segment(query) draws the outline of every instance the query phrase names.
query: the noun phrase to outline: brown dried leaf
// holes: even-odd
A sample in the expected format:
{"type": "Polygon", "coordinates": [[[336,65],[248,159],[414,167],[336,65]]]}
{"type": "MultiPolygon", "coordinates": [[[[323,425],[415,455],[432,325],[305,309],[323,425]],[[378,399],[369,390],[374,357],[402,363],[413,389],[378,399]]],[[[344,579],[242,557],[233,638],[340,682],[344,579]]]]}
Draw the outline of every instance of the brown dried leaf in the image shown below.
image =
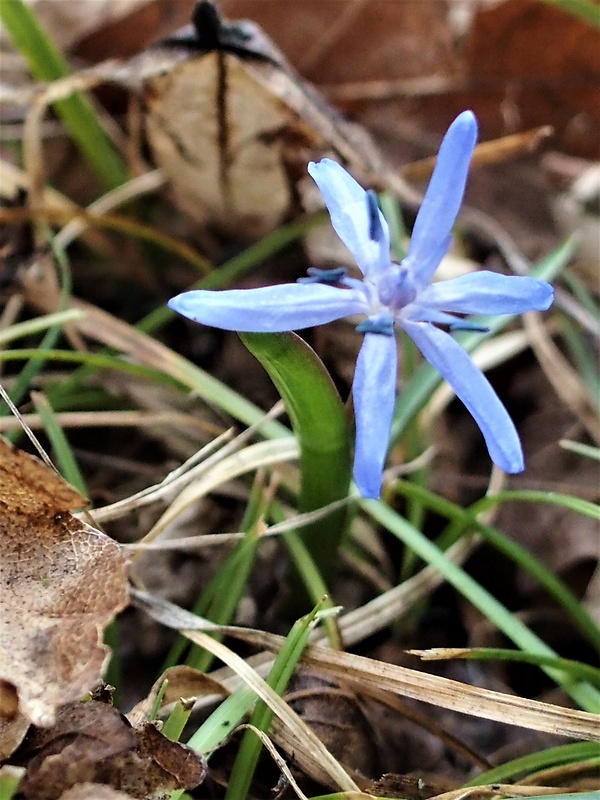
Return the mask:
{"type": "Polygon", "coordinates": [[[69,789],[61,795],[60,800],[132,800],[132,795],[116,790],[108,786],[96,783],[87,782],[73,787],[69,789]]]}
{"type": "Polygon", "coordinates": [[[244,46],[227,46],[228,26],[221,21],[201,22],[215,25],[208,40],[224,40],[220,46],[207,52],[202,41],[192,35],[147,52],[130,66],[131,82],[142,79],[147,136],[156,161],[168,177],[176,203],[194,218],[241,238],[254,238],[269,232],[287,215],[299,209],[298,184],[306,175],[306,163],[327,153],[348,164],[366,184],[380,182],[383,175],[401,195],[411,194],[407,186],[384,167],[378,150],[365,132],[342,119],[308,84],[304,83],[277,49],[256,25],[242,21],[235,24],[244,46]]]}
{"type": "Polygon", "coordinates": [[[502,3],[479,7],[463,47],[468,88],[428,103],[428,107],[435,117],[440,109],[445,125],[453,113],[466,107],[473,107],[480,120],[485,139],[549,123],[555,128],[560,149],[586,158],[598,158],[600,151],[600,52],[597,29],[562,10],[536,0],[508,0],[502,3]]]}
{"type": "Polygon", "coordinates": [[[30,725],[29,719],[20,714],[9,719],[0,715],[0,764],[4,761],[16,750],[23,740],[30,725]]]}
{"type": "Polygon", "coordinates": [[[381,774],[377,743],[374,731],[356,695],[344,685],[317,671],[304,669],[295,675],[289,685],[285,698],[290,706],[317,735],[331,753],[344,765],[366,775],[381,774]]]}
{"type": "Polygon", "coordinates": [[[330,0],[305,0],[301,3],[291,0],[220,0],[223,13],[232,18],[249,16],[264,28],[300,72],[306,77],[318,83],[345,85],[369,82],[373,87],[393,84],[400,79],[411,79],[439,75],[451,75],[456,69],[456,56],[452,48],[452,32],[449,16],[452,9],[447,1],[412,3],[383,0],[330,0]]]}
{"type": "Polygon", "coordinates": [[[208,696],[225,696],[229,693],[223,686],[209,676],[185,665],[180,665],[168,668],[152,687],[147,697],[138,703],[126,716],[132,725],[136,726],[148,721],[150,713],[164,681],[168,682],[162,700],[161,708],[175,702],[181,698],[189,699],[193,697],[208,696]]]}
{"type": "Polygon", "coordinates": [[[145,798],[152,793],[195,788],[203,781],[207,770],[204,760],[190,748],[168,740],[152,725],[146,725],[136,732],[118,711],[100,702],[93,701],[72,703],[62,708],[53,727],[33,730],[27,741],[26,750],[19,755],[27,765],[27,772],[20,788],[24,795],[33,800],[53,800],[61,797],[69,789],[89,783],[99,783],[127,793],[134,798],[145,798]]]}
{"type": "Polygon", "coordinates": [[[108,650],[101,643],[102,632],[108,623],[127,603],[125,561],[117,544],[105,535],[73,517],[70,512],[85,505],[86,501],[59,476],[35,458],[14,448],[0,438],[0,585],[4,587],[0,597],[0,617],[3,623],[0,633],[0,679],[16,687],[20,711],[33,723],[40,726],[51,725],[60,706],[81,696],[98,682],[108,650]]]}

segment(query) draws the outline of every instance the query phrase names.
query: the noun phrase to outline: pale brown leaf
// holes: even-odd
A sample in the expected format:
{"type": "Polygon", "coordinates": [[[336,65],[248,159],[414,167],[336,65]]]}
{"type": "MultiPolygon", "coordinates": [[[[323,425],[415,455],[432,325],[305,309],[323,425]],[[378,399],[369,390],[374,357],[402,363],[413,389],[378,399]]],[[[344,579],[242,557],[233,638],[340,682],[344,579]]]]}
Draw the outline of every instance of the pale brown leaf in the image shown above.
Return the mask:
{"type": "Polygon", "coordinates": [[[127,603],[127,588],[124,558],[117,544],[104,534],[74,518],[70,512],[85,506],[87,502],[59,476],[35,458],[14,448],[0,438],[0,584],[3,588],[0,597],[0,679],[17,688],[19,710],[35,725],[51,725],[58,707],[81,696],[99,681],[108,650],[101,643],[103,629],[127,603]]]}
{"type": "Polygon", "coordinates": [[[31,800],[54,800],[62,797],[67,790],[89,783],[99,783],[137,798],[145,798],[159,792],[165,792],[180,788],[193,789],[203,781],[206,773],[206,765],[204,759],[187,746],[168,740],[151,723],[135,730],[116,709],[97,701],[73,703],[63,707],[57,715],[56,724],[49,728],[32,730],[20,755],[26,763],[27,771],[20,788],[24,795],[31,800]]]}

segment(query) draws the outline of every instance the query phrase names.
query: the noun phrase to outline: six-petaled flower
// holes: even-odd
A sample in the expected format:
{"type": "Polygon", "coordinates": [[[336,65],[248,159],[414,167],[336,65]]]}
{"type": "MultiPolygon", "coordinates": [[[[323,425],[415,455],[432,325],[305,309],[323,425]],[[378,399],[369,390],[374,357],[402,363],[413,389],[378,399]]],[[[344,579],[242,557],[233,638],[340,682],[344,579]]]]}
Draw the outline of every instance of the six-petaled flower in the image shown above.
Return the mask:
{"type": "Polygon", "coordinates": [[[524,465],[520,440],[511,419],[492,387],[461,346],[440,325],[451,329],[465,326],[462,314],[515,314],[530,310],[546,310],[552,302],[552,288],[545,282],[531,278],[481,271],[434,284],[429,283],[449,246],[453,226],[462,200],[471,156],[477,137],[477,124],[473,113],[466,111],[452,123],[440,147],[436,166],[415,223],[406,257],[399,263],[391,260],[388,226],[373,192],[366,192],[339,164],[326,158],[307,167],[323,195],[334,229],[355,258],[363,279],[352,278],[341,270],[309,270],[309,276],[296,283],[241,290],[184,292],[170,301],[170,308],[195,321],[228,330],[252,332],[282,332],[323,324],[342,317],[360,315],[366,317],[357,327],[364,335],[352,386],[356,424],[354,479],[364,497],[380,497],[383,467],[389,444],[397,381],[397,350],[395,327],[399,326],[412,338],[428,361],[441,373],[474,417],[483,434],[492,460],[507,473],[520,472],[524,465]]]}

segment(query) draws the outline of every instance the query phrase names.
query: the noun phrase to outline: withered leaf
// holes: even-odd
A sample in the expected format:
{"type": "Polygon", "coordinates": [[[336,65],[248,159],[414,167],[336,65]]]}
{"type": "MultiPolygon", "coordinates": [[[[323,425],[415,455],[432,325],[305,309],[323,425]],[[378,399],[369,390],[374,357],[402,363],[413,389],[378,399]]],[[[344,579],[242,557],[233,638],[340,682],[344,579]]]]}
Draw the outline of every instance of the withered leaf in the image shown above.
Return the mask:
{"type": "Polygon", "coordinates": [[[86,782],[73,787],[69,789],[61,795],[60,800],[132,800],[132,795],[120,791],[103,784],[86,782]]]}
{"type": "Polygon", "coordinates": [[[145,798],[154,792],[165,792],[180,788],[193,789],[201,783],[206,773],[206,766],[202,757],[186,746],[167,740],[154,726],[149,724],[136,731],[116,709],[96,701],[71,703],[59,711],[55,725],[50,728],[36,729],[29,735],[25,746],[18,755],[27,768],[21,787],[22,793],[32,800],[55,800],[68,790],[86,783],[98,783],[126,793],[135,798],[145,798]]]}
{"type": "Polygon", "coordinates": [[[17,714],[11,718],[0,716],[0,763],[4,762],[17,748],[23,740],[30,725],[29,720],[21,714],[17,714]]]}
{"type": "Polygon", "coordinates": [[[129,82],[141,81],[147,137],[157,163],[167,175],[176,201],[191,216],[240,238],[258,237],[270,231],[287,215],[300,208],[298,182],[306,176],[306,163],[327,153],[349,165],[362,180],[371,184],[385,174],[400,194],[408,189],[385,168],[379,151],[365,132],[341,118],[310,85],[303,81],[258,26],[248,22],[225,23],[215,15],[204,15],[196,23],[214,26],[210,31],[198,30],[196,38],[188,32],[149,52],[129,67],[129,82]]]}
{"type": "Polygon", "coordinates": [[[357,697],[350,689],[324,673],[304,668],[295,674],[289,685],[285,697],[286,701],[312,729],[335,757],[342,763],[360,771],[364,775],[380,774],[376,737],[372,727],[357,697]]]}
{"type": "Polygon", "coordinates": [[[138,741],[138,750],[141,756],[148,758],[163,771],[174,778],[176,788],[192,789],[201,784],[207,773],[206,763],[200,755],[187,745],[172,741],[163,736],[153,723],[146,723],[137,731],[138,741]]]}
{"type": "Polygon", "coordinates": [[[147,721],[159,692],[166,680],[167,686],[162,698],[161,709],[181,698],[189,698],[209,695],[218,696],[227,696],[227,690],[219,683],[209,676],[185,665],[177,665],[166,670],[154,684],[147,696],[128,712],[127,717],[131,724],[137,727],[147,721]]]}
{"type": "Polygon", "coordinates": [[[37,726],[51,725],[58,707],[81,696],[99,681],[108,650],[101,643],[102,632],[108,623],[127,603],[127,587],[124,558],[117,544],[107,536],[75,518],[70,512],[86,505],[86,501],[59,476],[35,458],[14,448],[0,438],[0,620],[0,680],[17,688],[19,711],[37,726]]]}

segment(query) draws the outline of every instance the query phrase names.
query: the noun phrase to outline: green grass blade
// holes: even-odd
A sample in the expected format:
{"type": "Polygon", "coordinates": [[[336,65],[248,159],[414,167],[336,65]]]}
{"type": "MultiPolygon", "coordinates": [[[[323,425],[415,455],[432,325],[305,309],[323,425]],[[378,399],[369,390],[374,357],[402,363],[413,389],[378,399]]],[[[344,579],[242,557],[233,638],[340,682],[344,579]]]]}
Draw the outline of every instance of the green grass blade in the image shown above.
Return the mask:
{"type": "MultiPolygon", "coordinates": [[[[593,646],[600,651],[600,632],[598,627],[576,597],[561,580],[536,559],[524,548],[497,529],[479,522],[476,518],[482,507],[489,508],[495,501],[506,502],[515,498],[542,501],[561,506],[572,499],[580,499],[552,492],[506,492],[484,499],[475,505],[479,508],[479,512],[473,514],[473,507],[467,510],[418,486],[405,482],[399,482],[395,488],[403,495],[411,496],[416,493],[430,509],[452,521],[437,543],[444,550],[464,533],[473,528],[490,544],[534,577],[555,601],[566,610],[577,627],[593,646]]],[[[595,512],[595,506],[582,500],[584,504],[592,506],[590,510],[595,512]]]]}
{"type": "Polygon", "coordinates": [[[162,729],[163,735],[168,739],[175,742],[179,740],[191,714],[195,703],[196,698],[179,698],[173,708],[162,729]]]}
{"type": "MultiPolygon", "coordinates": [[[[297,573],[308,596],[313,605],[321,604],[325,608],[331,608],[335,606],[331,599],[330,592],[307,546],[298,532],[290,532],[283,535],[283,538],[297,573]]],[[[323,622],[332,648],[342,649],[342,644],[337,623],[335,618],[326,616],[323,622]]],[[[270,508],[270,518],[273,523],[280,523],[284,521],[285,516],[281,505],[274,500],[270,508]]],[[[292,581],[289,588],[289,593],[293,598],[288,605],[293,607],[296,602],[294,581],[292,581]]]]}
{"type": "MultiPolygon", "coordinates": [[[[504,606],[460,567],[447,559],[440,549],[392,509],[374,501],[363,501],[362,505],[372,518],[384,526],[407,546],[413,548],[425,562],[434,565],[452,586],[456,589],[490,620],[510,640],[522,650],[546,656],[556,657],[556,653],[540,639],[504,606]]],[[[585,683],[575,683],[565,678],[563,673],[544,667],[544,671],[566,691],[584,710],[596,712],[600,705],[600,692],[585,683]]]]}
{"type": "MultiPolygon", "coordinates": [[[[125,360],[121,357],[104,353],[98,353],[74,351],[56,349],[30,348],[0,351],[0,362],[39,358],[51,362],[63,362],[88,365],[101,369],[112,369],[129,374],[152,380],[160,384],[181,388],[181,383],[175,381],[168,376],[163,371],[125,360]]],[[[56,398],[68,398],[72,392],[65,392],[66,380],[48,392],[54,408],[62,407],[63,403],[55,403],[56,398]]]]}
{"type": "Polygon", "coordinates": [[[596,28],[600,28],[600,7],[592,0],[540,0],[548,5],[556,7],[596,28]]]}
{"type": "MultiPolygon", "coordinates": [[[[78,93],[68,98],[57,101],[53,104],[58,115],[89,163],[107,188],[114,188],[127,181],[127,174],[122,161],[97,119],[93,107],[85,97],[78,93]]],[[[11,37],[15,46],[26,59],[33,77],[40,81],[54,81],[67,76],[70,72],[68,64],[44,30],[31,8],[22,0],[4,0],[0,5],[0,19],[11,37]]]]}
{"type": "Polygon", "coordinates": [[[4,769],[5,774],[0,774],[0,800],[12,800],[16,793],[20,782],[26,769],[18,767],[10,767],[6,766],[4,769]]]}
{"type": "MultiPolygon", "coordinates": [[[[14,404],[18,405],[28,392],[34,378],[42,369],[45,363],[43,357],[32,357],[26,363],[17,377],[10,391],[10,397],[14,404]]],[[[69,262],[64,251],[55,245],[55,240],[49,236],[50,242],[60,274],[61,289],[59,313],[68,311],[68,307],[72,289],[72,282],[69,262]]],[[[62,323],[56,322],[45,332],[40,346],[40,350],[52,349],[59,339],[62,329],[62,323]]],[[[19,431],[7,437],[14,443],[19,437],[19,431]]],[[[22,324],[18,328],[22,331],[26,326],[22,324]]],[[[36,319],[30,323],[33,328],[36,319]]],[[[48,316],[44,319],[48,320],[48,316]]]]}
{"type": "MultiPolygon", "coordinates": [[[[277,656],[266,682],[281,697],[308,642],[309,634],[316,623],[321,604],[318,604],[307,616],[297,621],[293,626],[277,656]]],[[[262,743],[252,731],[246,731],[236,757],[225,795],[225,800],[241,800],[247,796],[262,747],[262,743]]],[[[274,712],[262,701],[258,700],[250,720],[251,725],[264,733],[268,733],[274,712]]]]}
{"type": "Polygon", "coordinates": [[[42,394],[35,392],[31,395],[34,406],[42,421],[52,447],[54,457],[58,465],[59,471],[65,479],[83,495],[87,497],[88,493],[84,479],[67,438],[64,433],[49,402],[42,394]]]}
{"type": "MultiPolygon", "coordinates": [[[[263,334],[244,333],[239,335],[247,348],[261,363],[275,384],[284,402],[300,447],[301,488],[298,509],[299,514],[315,510],[347,496],[351,475],[350,432],[343,405],[330,377],[317,355],[300,337],[292,333],[263,334]]],[[[347,517],[346,509],[342,508],[303,529],[302,540],[325,579],[333,573],[347,517]]]]}
{"type": "Polygon", "coordinates": [[[575,763],[598,755],[600,748],[600,744],[592,742],[580,742],[546,749],[541,751],[514,759],[485,772],[466,783],[465,787],[477,786],[509,782],[531,774],[540,770],[564,764],[575,763]]]}
{"type": "MultiPolygon", "coordinates": [[[[259,528],[268,504],[267,494],[262,486],[255,481],[242,522],[241,528],[247,536],[238,544],[209,582],[193,612],[218,624],[225,625],[231,622],[241,599],[255,561],[260,537],[259,528]]],[[[192,645],[187,665],[204,672],[208,670],[213,660],[212,654],[196,645],[192,645]]],[[[222,640],[221,634],[214,634],[215,638],[222,640]]]]}
{"type": "Polygon", "coordinates": [[[524,548],[496,528],[477,522],[478,516],[487,510],[510,501],[523,501],[549,504],[568,509],[595,519],[600,519],[600,506],[583,499],[560,493],[528,490],[517,490],[498,493],[493,496],[484,498],[471,506],[461,520],[456,520],[441,537],[445,547],[474,525],[482,537],[496,549],[516,563],[534,577],[555,600],[565,609],[581,632],[600,653],[600,630],[578,600],[559,578],[550,571],[524,548]]]}

